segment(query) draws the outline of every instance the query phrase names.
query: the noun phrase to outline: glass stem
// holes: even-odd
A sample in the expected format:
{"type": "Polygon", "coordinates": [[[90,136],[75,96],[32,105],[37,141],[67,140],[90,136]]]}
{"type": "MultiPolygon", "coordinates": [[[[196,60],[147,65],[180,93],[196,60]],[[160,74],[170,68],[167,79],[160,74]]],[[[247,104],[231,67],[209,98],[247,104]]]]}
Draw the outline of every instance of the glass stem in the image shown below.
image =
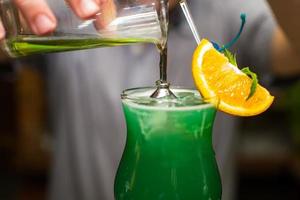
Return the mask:
{"type": "Polygon", "coordinates": [[[168,50],[166,45],[162,50],[161,48],[160,55],[160,81],[163,82],[167,82],[167,56],[168,50]]]}
{"type": "Polygon", "coordinates": [[[167,81],[167,58],[168,50],[167,46],[168,36],[169,14],[169,0],[160,0],[160,11],[159,16],[161,25],[162,35],[162,39],[161,43],[156,46],[158,47],[160,54],[160,61],[159,68],[160,76],[160,80],[156,82],[157,89],[154,92],[151,96],[153,98],[161,98],[165,97],[172,98],[176,98],[176,97],[172,92],[169,87],[170,85],[167,81]]]}

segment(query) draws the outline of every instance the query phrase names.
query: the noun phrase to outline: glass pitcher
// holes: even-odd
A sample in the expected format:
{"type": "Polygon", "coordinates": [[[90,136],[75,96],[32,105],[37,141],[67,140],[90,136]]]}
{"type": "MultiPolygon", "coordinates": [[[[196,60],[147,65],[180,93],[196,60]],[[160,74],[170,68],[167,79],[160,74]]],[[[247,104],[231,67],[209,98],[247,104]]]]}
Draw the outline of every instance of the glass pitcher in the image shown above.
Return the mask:
{"type": "Polygon", "coordinates": [[[5,40],[1,42],[1,47],[12,57],[16,57],[40,53],[45,53],[85,49],[101,47],[125,45],[133,43],[164,43],[166,39],[168,19],[167,16],[168,10],[167,8],[168,0],[113,0],[114,15],[111,20],[107,21],[103,14],[100,12],[90,19],[86,20],[79,19],[72,11],[64,0],[46,0],[57,20],[57,27],[53,33],[43,36],[38,36],[34,35],[25,21],[20,11],[16,8],[11,0],[0,0],[0,14],[1,20],[6,31],[6,36],[5,40]]]}
{"type": "Polygon", "coordinates": [[[122,95],[122,100],[127,126],[127,137],[126,146],[118,170],[115,180],[115,200],[154,200],[158,199],[169,200],[181,199],[186,200],[221,200],[221,183],[212,143],[212,132],[213,124],[216,112],[216,107],[209,103],[204,102],[197,91],[188,89],[171,88],[178,99],[154,99],[149,97],[156,88],[139,88],[125,91],[122,95]]]}

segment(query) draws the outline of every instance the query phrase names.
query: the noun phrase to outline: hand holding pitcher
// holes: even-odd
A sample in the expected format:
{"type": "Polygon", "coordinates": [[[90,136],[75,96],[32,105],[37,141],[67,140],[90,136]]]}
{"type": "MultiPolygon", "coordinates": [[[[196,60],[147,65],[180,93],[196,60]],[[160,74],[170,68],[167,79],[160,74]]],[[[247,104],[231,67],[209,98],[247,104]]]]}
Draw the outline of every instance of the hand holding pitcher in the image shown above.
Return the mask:
{"type": "Polygon", "coordinates": [[[164,28],[167,23],[167,16],[163,15],[163,10],[166,10],[167,5],[161,2],[167,2],[167,0],[133,0],[129,1],[125,0],[70,0],[66,1],[60,0],[0,0],[0,15],[2,23],[0,30],[0,37],[2,37],[1,48],[12,57],[16,57],[39,53],[45,53],[85,49],[108,46],[117,46],[140,42],[155,43],[160,43],[165,38],[164,28]]]}

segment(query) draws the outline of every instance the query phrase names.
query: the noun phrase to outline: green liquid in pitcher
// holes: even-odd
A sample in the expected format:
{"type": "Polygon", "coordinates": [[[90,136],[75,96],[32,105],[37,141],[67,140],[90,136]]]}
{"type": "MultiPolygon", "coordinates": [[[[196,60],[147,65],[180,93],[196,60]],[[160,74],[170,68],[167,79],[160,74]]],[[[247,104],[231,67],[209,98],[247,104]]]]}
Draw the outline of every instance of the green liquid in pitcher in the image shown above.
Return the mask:
{"type": "Polygon", "coordinates": [[[193,200],[197,199],[202,200],[221,200],[221,183],[212,143],[212,129],[216,111],[215,107],[211,104],[205,103],[200,99],[198,92],[191,90],[171,89],[179,99],[163,99],[163,100],[147,98],[151,91],[144,92],[137,88],[137,93],[123,99],[123,107],[126,119],[127,127],[127,138],[125,150],[119,167],[115,181],[115,199],[120,200],[193,200]]]}
{"type": "Polygon", "coordinates": [[[133,38],[121,38],[116,39],[110,38],[91,38],[90,36],[82,35],[82,37],[75,37],[77,38],[66,36],[45,37],[29,36],[20,36],[14,39],[10,39],[6,40],[4,44],[4,48],[8,50],[10,56],[15,57],[24,56],[41,53],[47,53],[67,51],[96,48],[101,47],[108,47],[126,45],[136,43],[156,43],[159,41],[149,39],[133,38]]]}

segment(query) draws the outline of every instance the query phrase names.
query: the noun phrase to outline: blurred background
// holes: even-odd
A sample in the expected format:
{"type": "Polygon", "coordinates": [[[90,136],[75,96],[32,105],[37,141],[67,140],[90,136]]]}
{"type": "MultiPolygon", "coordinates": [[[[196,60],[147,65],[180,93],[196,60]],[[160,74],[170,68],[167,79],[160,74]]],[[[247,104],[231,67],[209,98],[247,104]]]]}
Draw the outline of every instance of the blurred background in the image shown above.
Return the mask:
{"type": "MultiPolygon", "coordinates": [[[[28,64],[22,64],[13,67],[11,62],[6,59],[1,59],[0,66],[0,200],[41,200],[46,199],[49,169],[51,165],[52,145],[52,134],[48,127],[47,113],[47,90],[41,66],[35,66],[28,64]]],[[[238,146],[235,159],[237,184],[236,195],[238,200],[253,200],[300,199],[300,117],[298,113],[300,109],[300,80],[292,79],[275,79],[271,88],[271,93],[276,96],[276,100],[271,109],[257,117],[239,119],[239,131],[238,146]]]]}

